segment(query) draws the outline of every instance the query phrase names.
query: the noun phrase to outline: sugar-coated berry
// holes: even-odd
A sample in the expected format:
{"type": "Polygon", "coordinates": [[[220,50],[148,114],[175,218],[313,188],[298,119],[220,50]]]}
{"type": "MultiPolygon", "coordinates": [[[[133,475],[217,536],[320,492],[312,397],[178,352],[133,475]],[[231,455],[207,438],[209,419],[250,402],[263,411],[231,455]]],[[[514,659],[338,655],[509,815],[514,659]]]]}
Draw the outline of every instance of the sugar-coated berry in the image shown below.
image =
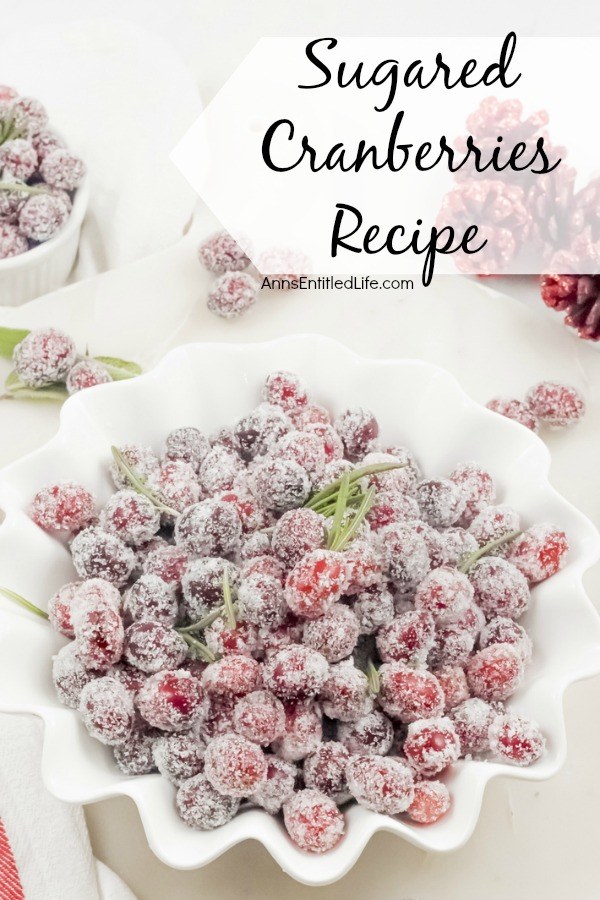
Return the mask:
{"type": "Polygon", "coordinates": [[[166,446],[165,457],[171,460],[180,460],[189,464],[196,472],[211,448],[205,435],[197,428],[190,426],[185,426],[172,430],[166,438],[166,446]]]}
{"type": "Polygon", "coordinates": [[[539,421],[531,409],[526,403],[514,398],[497,397],[492,399],[486,404],[487,408],[496,413],[514,421],[522,425],[535,433],[539,431],[539,421]]]}
{"type": "Polygon", "coordinates": [[[19,131],[25,131],[26,135],[31,138],[40,132],[44,130],[48,122],[48,115],[46,109],[40,101],[31,97],[20,96],[11,104],[11,113],[15,123],[19,131]]]}
{"type": "Polygon", "coordinates": [[[214,495],[221,492],[232,490],[238,479],[245,470],[243,462],[238,454],[223,446],[217,445],[211,448],[200,464],[198,472],[198,479],[201,490],[208,495],[214,495]]]}
{"type": "Polygon", "coordinates": [[[534,386],[527,392],[526,399],[527,404],[535,416],[545,424],[558,429],[574,425],[585,415],[585,401],[580,392],[574,386],[553,382],[540,382],[534,386]]]}
{"type": "Polygon", "coordinates": [[[317,651],[300,644],[291,644],[272,655],[265,663],[263,671],[263,677],[266,687],[283,700],[307,699],[313,697],[318,693],[325,681],[328,673],[328,663],[324,656],[317,651]]]}
{"type": "Polygon", "coordinates": [[[238,317],[249,309],[256,302],[260,288],[259,283],[250,275],[244,272],[227,272],[219,277],[208,294],[207,307],[213,313],[223,318],[229,319],[238,317]]]}
{"type": "Polygon", "coordinates": [[[465,511],[467,500],[460,487],[453,481],[446,479],[432,479],[419,482],[415,489],[415,497],[419,505],[423,519],[430,525],[441,528],[451,526],[457,523],[465,511]]]}
{"type": "Polygon", "coordinates": [[[489,748],[489,727],[498,714],[497,704],[493,705],[477,697],[464,700],[450,711],[450,717],[454,723],[455,729],[459,738],[462,756],[486,752],[489,748]]]}
{"type": "Polygon", "coordinates": [[[354,595],[352,608],[358,620],[361,634],[374,634],[391,623],[394,617],[394,597],[384,584],[376,584],[354,595]]]}
{"type": "Polygon", "coordinates": [[[113,748],[114,757],[118,767],[123,774],[134,776],[144,775],[156,771],[152,750],[155,737],[151,732],[143,727],[133,730],[127,739],[113,748]]]}
{"type": "Polygon", "coordinates": [[[518,649],[510,644],[494,644],[480,650],[470,658],[467,668],[467,676],[470,689],[473,695],[487,701],[507,699],[519,686],[523,678],[524,670],[523,660],[518,649]]]}
{"type": "Polygon", "coordinates": [[[154,763],[162,776],[175,785],[179,785],[184,781],[203,771],[205,747],[204,742],[193,732],[184,732],[158,736],[154,741],[152,750],[154,763]]]}
{"type": "Polygon", "coordinates": [[[332,719],[336,719],[342,722],[355,722],[368,714],[373,709],[373,699],[369,690],[368,679],[364,672],[356,667],[352,660],[346,660],[330,666],[328,676],[321,688],[319,698],[325,715],[332,719]]]}
{"type": "Polygon", "coordinates": [[[251,802],[256,804],[272,815],[278,814],[284,803],[293,795],[299,771],[294,763],[283,760],[276,756],[270,755],[266,757],[267,763],[267,774],[266,778],[249,798],[251,802]]]}
{"type": "Polygon", "coordinates": [[[448,566],[441,566],[428,573],[418,587],[415,596],[415,608],[420,611],[429,612],[437,623],[452,621],[469,607],[474,597],[474,590],[467,576],[456,569],[448,566]]]}
{"type": "Polygon", "coordinates": [[[176,623],[178,616],[178,606],[177,597],[174,587],[153,574],[143,574],[124,592],[122,605],[124,616],[133,622],[152,621],[160,623],[164,626],[172,626],[176,623]]]}
{"type": "Polygon", "coordinates": [[[135,564],[135,557],[132,549],[119,538],[97,527],[91,527],[79,532],[74,538],[71,544],[71,552],[74,566],[80,578],[102,578],[120,587],[124,585],[133,571],[135,564]]]}
{"type": "Polygon", "coordinates": [[[533,525],[511,543],[508,553],[508,559],[523,575],[531,583],[538,583],[554,575],[564,566],[569,548],[569,544],[566,534],[554,525],[547,523],[533,525]]]}
{"type": "Polygon", "coordinates": [[[85,176],[85,166],[82,160],[65,148],[58,147],[44,155],[40,167],[40,172],[45,182],[53,187],[68,191],[72,191],[80,186],[85,176]]]}
{"type": "Polygon", "coordinates": [[[310,619],[315,619],[324,614],[341,596],[347,584],[347,570],[343,555],[330,550],[316,550],[307,554],[295,566],[287,577],[285,588],[285,598],[290,609],[295,613],[310,619]]]}
{"type": "Polygon", "coordinates": [[[243,566],[241,575],[243,579],[250,578],[256,574],[267,575],[278,580],[283,587],[285,580],[285,570],[281,562],[267,553],[262,553],[245,562],[243,566]]]}
{"type": "Polygon", "coordinates": [[[288,510],[279,519],[275,525],[272,538],[272,550],[276,557],[288,568],[293,568],[305,555],[311,551],[323,548],[326,540],[325,521],[322,516],[308,508],[288,510]]]}
{"type": "Polygon", "coordinates": [[[64,381],[77,358],[77,351],[73,340],[67,335],[62,332],[52,328],[32,330],[13,350],[13,363],[20,380],[29,387],[38,388],[60,381],[64,381]]]}
{"type": "Polygon", "coordinates": [[[168,732],[188,731],[201,716],[205,708],[204,692],[199,681],[188,671],[180,669],[159,672],[149,677],[137,695],[136,705],[144,719],[152,726],[168,732]]]}
{"type": "Polygon", "coordinates": [[[134,721],[134,709],[133,700],[131,696],[118,679],[109,676],[105,676],[89,682],[80,693],[79,711],[83,723],[90,734],[102,743],[110,745],[120,744],[128,738],[132,730],[134,721]]]}
{"type": "Polygon", "coordinates": [[[208,556],[188,562],[183,572],[181,579],[183,594],[183,610],[191,622],[195,622],[217,607],[221,607],[224,601],[223,592],[224,579],[226,575],[230,588],[235,589],[238,582],[238,570],[234,563],[220,557],[212,557],[208,556]]]}
{"type": "Polygon", "coordinates": [[[430,548],[430,555],[432,559],[432,566],[446,565],[457,566],[467,557],[477,551],[478,547],[477,542],[471,533],[462,527],[452,527],[440,532],[431,529],[437,538],[437,552],[439,556],[434,562],[434,554],[430,548]]]}
{"type": "Polygon", "coordinates": [[[383,662],[401,662],[414,666],[422,666],[426,663],[428,654],[433,645],[435,628],[433,617],[427,610],[410,610],[393,619],[378,631],[376,638],[377,649],[383,662]]]}
{"type": "Polygon", "coordinates": [[[340,436],[333,426],[329,422],[325,423],[315,422],[304,426],[303,431],[317,436],[322,442],[325,454],[326,465],[337,460],[341,460],[344,455],[344,446],[340,436]]]}
{"type": "Polygon", "coordinates": [[[284,622],[287,611],[283,589],[280,580],[270,575],[257,572],[243,579],[238,590],[238,602],[241,618],[258,627],[269,629],[280,625],[284,622]]]}
{"type": "MultiPolygon", "coordinates": [[[[265,531],[258,531],[244,536],[240,549],[240,557],[243,562],[248,562],[261,557],[269,558],[271,551],[271,535],[265,531]]],[[[283,571],[283,566],[280,570],[283,571]]]]}
{"type": "Polygon", "coordinates": [[[264,746],[267,746],[282,737],[285,730],[285,713],[283,704],[274,694],[263,690],[258,690],[247,694],[238,700],[235,707],[233,722],[236,732],[249,740],[264,746]]]}
{"type": "Polygon", "coordinates": [[[285,371],[277,371],[268,375],[262,390],[262,398],[268,403],[279,406],[287,413],[294,413],[306,407],[308,402],[306,390],[300,378],[293,373],[285,371]]]}
{"type": "Polygon", "coordinates": [[[444,666],[463,666],[467,664],[476,642],[476,635],[460,624],[453,622],[440,624],[436,627],[433,645],[429,654],[428,661],[429,666],[434,668],[444,666]]]}
{"type": "Polygon", "coordinates": [[[246,797],[252,794],[267,777],[267,760],[262,750],[254,743],[239,735],[231,734],[217,736],[207,744],[204,759],[204,771],[208,780],[220,793],[230,797],[246,797]]]}
{"type": "MultiPolygon", "coordinates": [[[[518,512],[506,505],[499,505],[485,507],[476,517],[469,526],[469,531],[475,539],[480,548],[509,534],[520,529],[520,518],[518,512]]],[[[494,555],[505,555],[508,544],[497,549],[494,555]]]]}
{"type": "Polygon", "coordinates": [[[5,220],[3,221],[1,217],[3,201],[3,192],[0,190],[0,260],[20,255],[29,249],[29,245],[27,240],[14,223],[5,220]]]}
{"type": "Polygon", "coordinates": [[[202,685],[207,694],[212,697],[240,697],[255,691],[260,686],[261,674],[259,663],[254,659],[246,655],[232,653],[216,661],[205,670],[202,677],[202,685]]]}
{"type": "Polygon", "coordinates": [[[311,485],[317,484],[324,473],[326,462],[325,442],[316,434],[304,431],[293,430],[282,436],[275,445],[272,451],[273,456],[283,459],[287,459],[297,463],[305,470],[309,478],[311,485]]]}
{"type": "MultiPolygon", "coordinates": [[[[309,402],[289,412],[295,427],[304,431],[306,427],[313,424],[331,424],[331,419],[330,414],[326,408],[316,403],[309,402]]],[[[329,481],[336,479],[330,478],[329,481]]]]}
{"type": "Polygon", "coordinates": [[[200,736],[205,742],[220,734],[228,734],[233,732],[233,717],[237,698],[233,697],[213,696],[206,696],[206,705],[199,722],[194,725],[194,731],[198,730],[200,736]]]}
{"type": "Polygon", "coordinates": [[[524,613],[529,606],[530,596],[529,586],[526,579],[514,564],[501,557],[488,557],[478,561],[470,573],[470,579],[475,592],[475,601],[488,617],[505,616],[516,619],[524,613]]]}
{"type": "Polygon", "coordinates": [[[157,492],[166,505],[181,513],[193,504],[197,503],[200,497],[200,487],[193,466],[181,460],[165,460],[160,467],[152,472],[148,479],[149,486],[157,492]]]}
{"type": "Polygon", "coordinates": [[[390,716],[406,723],[413,722],[418,719],[429,718],[441,715],[444,709],[445,700],[441,686],[436,677],[428,670],[415,670],[402,663],[384,663],[379,670],[381,685],[379,700],[382,709],[390,716]]]}
{"type": "Polygon", "coordinates": [[[0,169],[2,173],[3,180],[8,180],[12,182],[26,182],[33,176],[38,166],[38,155],[32,143],[24,138],[14,138],[3,143],[0,147],[0,169]]]}
{"type": "Polygon", "coordinates": [[[316,751],[305,759],[303,767],[304,782],[306,787],[315,789],[338,802],[343,802],[347,795],[347,785],[345,771],[350,755],[344,745],[337,741],[327,741],[319,746],[316,751]]]}
{"type": "Polygon", "coordinates": [[[104,530],[117,536],[130,545],[138,546],[147,542],[156,534],[160,526],[160,513],[148,498],[132,490],[122,490],[112,495],[100,515],[100,525],[104,530]]]}
{"type": "Polygon", "coordinates": [[[458,759],[460,752],[460,742],[452,721],[446,717],[437,717],[420,720],[409,724],[407,736],[404,742],[404,752],[409,763],[419,775],[428,778],[438,774],[458,759]]]}
{"type": "Polygon", "coordinates": [[[260,497],[266,508],[277,513],[283,512],[302,505],[308,498],[310,493],[310,481],[306,470],[298,463],[293,460],[278,458],[272,458],[257,465],[252,474],[252,484],[254,493],[260,497]]]}
{"type": "Polygon", "coordinates": [[[72,395],[82,390],[85,390],[98,385],[112,382],[113,378],[107,368],[101,363],[93,359],[82,359],[71,368],[66,379],[66,386],[69,394],[72,395]]]}
{"type": "Polygon", "coordinates": [[[346,454],[351,459],[355,460],[360,459],[372,449],[379,434],[379,425],[373,413],[363,408],[359,407],[352,409],[347,409],[336,418],[334,426],[342,440],[346,454]]]}
{"type": "Polygon", "coordinates": [[[119,662],[110,670],[110,674],[119,680],[123,685],[134,697],[145,682],[147,675],[129,664],[123,662],[119,662]]]}
{"type": "Polygon", "coordinates": [[[407,593],[415,590],[418,585],[428,573],[430,566],[430,558],[426,543],[422,536],[410,525],[405,522],[388,526],[380,532],[384,562],[387,571],[391,579],[401,593],[407,593]]]}
{"type": "Polygon", "coordinates": [[[57,530],[71,532],[76,531],[88,524],[94,518],[95,508],[95,499],[91,493],[82,486],[73,482],[64,482],[50,485],[37,493],[31,502],[30,513],[31,517],[38,526],[48,531],[57,530]]]}
{"type": "Polygon", "coordinates": [[[126,629],[124,653],[125,660],[132,666],[148,674],[154,674],[162,670],[175,668],[183,662],[187,654],[187,645],[181,636],[172,628],[155,621],[141,621],[135,623],[126,629]]]}
{"type": "Polygon", "coordinates": [[[176,804],[180,817],[190,826],[198,830],[211,830],[227,823],[236,815],[239,807],[239,799],[229,796],[225,796],[215,789],[203,773],[199,773],[185,780],[180,784],[176,797],[176,804]]]}
{"type": "Polygon", "coordinates": [[[172,545],[166,543],[153,546],[144,557],[142,567],[144,574],[150,574],[155,575],[167,583],[176,587],[180,583],[184,570],[188,563],[188,557],[185,551],[172,545]]]}
{"type": "Polygon", "coordinates": [[[436,780],[425,780],[415,783],[414,788],[414,795],[413,800],[407,810],[408,816],[417,823],[426,825],[433,824],[445,815],[450,808],[451,800],[449,791],[444,783],[436,780]]]}
{"type": "MultiPolygon", "coordinates": [[[[142,446],[137,444],[120,445],[118,448],[128,466],[135,471],[138,476],[148,479],[159,469],[159,461],[151,448],[142,446]]],[[[130,484],[127,478],[113,461],[110,466],[110,473],[115,485],[119,489],[130,489],[130,484]]]]}
{"type": "Polygon", "coordinates": [[[285,411],[278,406],[263,401],[249,413],[238,421],[235,427],[235,435],[241,455],[247,462],[258,456],[263,456],[269,453],[281,437],[292,429],[292,423],[285,411]]]}
{"type": "Polygon", "coordinates": [[[250,263],[250,259],[229,233],[225,231],[219,231],[205,240],[198,248],[198,256],[201,263],[208,270],[218,275],[231,271],[238,272],[246,268],[250,263]]]}
{"type": "Polygon", "coordinates": [[[348,582],[344,591],[346,595],[355,596],[364,591],[381,584],[383,559],[380,547],[375,541],[367,536],[357,536],[344,551],[348,582]]]}
{"type": "Polygon", "coordinates": [[[316,790],[309,788],[296,792],[283,806],[284,823],[291,839],[300,849],[311,852],[320,853],[333,849],[341,840],[345,829],[344,817],[333,800],[316,790]]]}
{"type": "Polygon", "coordinates": [[[232,504],[214,499],[208,499],[188,507],[177,520],[175,531],[176,544],[192,555],[203,556],[224,556],[234,552],[240,543],[241,535],[241,523],[237,512],[232,504]]]}
{"type": "Polygon", "coordinates": [[[86,608],[82,603],[82,608],[78,610],[74,625],[76,637],[76,648],[77,656],[85,667],[89,669],[105,672],[121,659],[124,646],[124,629],[121,617],[115,609],[108,606],[86,608]]]}
{"type": "Polygon", "coordinates": [[[82,690],[89,682],[98,677],[100,673],[86,667],[79,658],[77,651],[77,645],[74,641],[64,645],[52,660],[52,680],[59,701],[70,708],[77,709],[79,705],[82,690]]]}
{"type": "Polygon", "coordinates": [[[335,604],[330,610],[317,619],[309,621],[304,625],[303,638],[305,644],[320,652],[328,662],[335,663],[349,656],[354,649],[360,632],[360,628],[358,620],[352,609],[342,604],[335,604]]]}
{"type": "Polygon", "coordinates": [[[468,699],[470,695],[466,675],[462,666],[446,664],[434,670],[435,675],[442,688],[445,699],[445,711],[448,712],[462,702],[468,699]]]}
{"type": "Polygon", "coordinates": [[[418,504],[414,498],[397,490],[391,491],[378,491],[368,515],[367,520],[374,531],[378,531],[387,526],[393,524],[418,520],[420,516],[418,504]]]}
{"type": "Polygon", "coordinates": [[[283,759],[290,762],[298,761],[315,752],[321,742],[323,734],[321,713],[318,705],[311,701],[301,701],[285,701],[284,706],[286,721],[283,737],[273,745],[274,751],[283,759]]]}
{"type": "Polygon", "coordinates": [[[40,164],[47,155],[56,149],[63,146],[61,139],[54,133],[50,131],[44,130],[34,135],[31,140],[37,154],[40,164]]]}
{"type": "Polygon", "coordinates": [[[53,238],[64,225],[68,218],[70,211],[68,206],[60,196],[48,192],[31,196],[25,201],[20,211],[18,221],[19,229],[29,240],[40,243],[45,242],[53,238]]]}
{"type": "Polygon", "coordinates": [[[514,713],[510,713],[496,717],[489,728],[490,747],[492,754],[502,761],[521,766],[527,766],[539,759],[545,748],[545,739],[538,725],[534,722],[514,713]]]}
{"type": "Polygon", "coordinates": [[[465,508],[461,520],[463,524],[469,524],[482,509],[495,502],[496,494],[494,482],[490,474],[481,466],[473,462],[465,462],[456,466],[450,475],[450,479],[459,486],[466,500],[465,508]]]}
{"type": "Polygon", "coordinates": [[[257,628],[248,622],[238,621],[234,627],[230,627],[223,618],[218,618],[204,631],[204,638],[207,645],[214,654],[225,656],[232,654],[238,654],[248,656],[257,653],[259,646],[259,636],[257,628]]]}
{"type": "Polygon", "coordinates": [[[482,649],[495,644],[512,644],[519,652],[526,666],[532,658],[533,647],[531,639],[523,627],[510,618],[500,616],[491,619],[481,631],[479,639],[479,644],[482,649]]]}
{"type": "Polygon", "coordinates": [[[252,494],[249,483],[243,483],[240,478],[240,482],[235,488],[220,495],[219,499],[233,504],[239,516],[244,535],[255,533],[257,529],[267,528],[271,525],[272,519],[270,514],[259,499],[252,494]]]}
{"type": "Polygon", "coordinates": [[[338,739],[351,755],[384,755],[388,753],[392,746],[394,735],[392,723],[388,717],[378,710],[373,710],[356,721],[350,722],[341,722],[338,726],[337,731],[338,739]]]}
{"type": "Polygon", "coordinates": [[[363,756],[354,756],[349,762],[346,770],[349,789],[351,793],[361,806],[379,813],[393,815],[406,811],[412,802],[414,795],[414,777],[409,767],[401,759],[379,755],[363,756]]]}
{"type": "Polygon", "coordinates": [[[47,611],[50,624],[54,630],[68,638],[74,638],[75,634],[72,622],[72,610],[73,606],[77,601],[77,592],[81,582],[72,582],[64,585],[55,592],[48,602],[47,611]]]}

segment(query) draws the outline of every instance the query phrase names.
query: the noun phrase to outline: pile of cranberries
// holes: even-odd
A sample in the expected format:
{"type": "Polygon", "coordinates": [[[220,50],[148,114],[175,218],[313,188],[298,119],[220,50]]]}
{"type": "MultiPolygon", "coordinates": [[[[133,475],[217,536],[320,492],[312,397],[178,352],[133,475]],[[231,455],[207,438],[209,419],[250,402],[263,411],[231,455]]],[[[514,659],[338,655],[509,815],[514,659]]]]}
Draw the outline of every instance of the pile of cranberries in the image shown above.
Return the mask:
{"type": "Polygon", "coordinates": [[[38,526],[68,541],[78,580],[64,586],[48,601],[51,626],[70,640],[53,659],[53,679],[60,701],[78,711],[90,735],[112,748],[118,766],[127,776],[159,772],[175,786],[174,803],[183,820],[196,829],[212,829],[229,821],[242,806],[254,805],[281,817],[295,845],[313,853],[331,850],[342,838],[346,823],[340,807],[352,799],[373,812],[404,816],[420,825],[436,823],[450,808],[451,798],[442,776],[458,760],[486,755],[521,766],[535,762],[545,750],[539,726],[503,705],[522,683],[532,652],[531,640],[520,621],[531,602],[530,587],[558,572],[569,548],[564,532],[549,523],[521,527],[518,511],[497,502],[493,477],[475,462],[460,463],[445,477],[424,478],[409,448],[385,441],[374,414],[363,408],[347,409],[333,419],[327,409],[309,399],[299,378],[279,371],[267,377],[259,405],[235,423],[207,436],[191,425],[170,432],[161,450],[132,444],[115,449],[111,472],[116,491],[99,511],[90,492],[74,482],[47,486],[32,499],[31,516],[38,526]]]}
{"type": "Polygon", "coordinates": [[[491,400],[486,404],[489,409],[519,423],[537,433],[542,425],[554,429],[563,429],[576,425],[585,414],[585,401],[580,392],[573,386],[556,382],[545,381],[536,384],[528,390],[524,399],[497,397],[491,400]]]}
{"type": "Polygon", "coordinates": [[[0,86],[0,260],[19,255],[54,237],[65,224],[71,213],[74,194],[85,176],[85,167],[82,161],[65,147],[63,141],[49,128],[48,115],[42,104],[36,99],[20,96],[12,87],[0,86]]]}

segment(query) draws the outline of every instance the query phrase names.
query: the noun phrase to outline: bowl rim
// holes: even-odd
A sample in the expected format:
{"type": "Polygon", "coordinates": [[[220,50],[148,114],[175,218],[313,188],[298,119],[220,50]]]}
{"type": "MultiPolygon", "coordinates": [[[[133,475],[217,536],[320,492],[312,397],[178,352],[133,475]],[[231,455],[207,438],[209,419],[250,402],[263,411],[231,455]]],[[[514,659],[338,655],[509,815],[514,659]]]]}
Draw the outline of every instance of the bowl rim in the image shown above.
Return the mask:
{"type": "MultiPolygon", "coordinates": [[[[128,796],[136,803],[150,848],[165,863],[176,868],[191,869],[206,865],[239,842],[253,838],[261,842],[284,871],[300,882],[314,886],[328,884],[344,876],[357,861],[368,841],[378,831],[388,831],[430,852],[449,852],[463,846],[471,835],[478,821],[484,792],[488,782],[500,775],[521,780],[540,781],[552,777],[564,764],[566,753],[563,695],[569,684],[600,673],[600,625],[595,636],[594,653],[586,655],[577,669],[556,674],[552,682],[560,751],[553,765],[540,772],[535,767],[523,769],[495,762],[475,763],[473,782],[475,793],[468,821],[458,839],[444,846],[432,846],[422,833],[393,818],[371,814],[363,823],[352,850],[333,860],[328,854],[315,858],[282,844],[266,826],[264,834],[250,827],[254,817],[239,817],[247,822],[235,833],[226,835],[215,849],[199,849],[184,860],[171,855],[162,843],[155,812],[145,791],[144,778],[124,778],[107,786],[93,786],[84,791],[68,793],[53,777],[50,747],[62,738],[61,724],[72,711],[42,704],[24,706],[0,704],[2,711],[34,713],[45,722],[42,764],[44,782],[53,795],[69,802],[88,803],[117,796],[128,796]]],[[[466,407],[498,425],[501,418],[471,398],[455,376],[440,366],[420,359],[367,357],[352,350],[339,341],[319,335],[301,334],[267,341],[243,343],[219,342],[195,342],[174,348],[146,373],[131,381],[119,382],[119,390],[138,389],[143,379],[149,385],[160,380],[164,370],[194,354],[201,356],[204,352],[261,355],[270,348],[302,344],[314,351],[315,343],[343,355],[348,361],[377,367],[416,368],[444,378],[466,407]]],[[[515,422],[503,418],[501,427],[519,434],[520,440],[535,452],[540,488],[556,499],[577,519],[586,538],[586,545],[569,563],[574,585],[578,588],[578,598],[597,614],[582,584],[583,575],[600,557],[600,535],[590,520],[549,483],[550,452],[540,438],[515,422]]],[[[0,526],[0,545],[4,526],[24,513],[11,502],[10,479],[12,471],[59,445],[83,417],[93,418],[94,414],[87,406],[86,391],[68,399],[61,410],[59,430],[50,441],[0,471],[0,503],[7,516],[0,526]]],[[[0,624],[5,616],[24,616],[17,608],[0,608],[0,624]]],[[[113,383],[93,388],[97,393],[117,390],[113,383]]],[[[37,621],[31,627],[40,627],[37,621]]]]}
{"type": "Polygon", "coordinates": [[[64,226],[50,240],[40,243],[35,247],[15,256],[0,260],[0,274],[26,268],[35,264],[62,247],[81,227],[87,211],[90,197],[90,181],[87,173],[74,193],[72,209],[64,226]]]}

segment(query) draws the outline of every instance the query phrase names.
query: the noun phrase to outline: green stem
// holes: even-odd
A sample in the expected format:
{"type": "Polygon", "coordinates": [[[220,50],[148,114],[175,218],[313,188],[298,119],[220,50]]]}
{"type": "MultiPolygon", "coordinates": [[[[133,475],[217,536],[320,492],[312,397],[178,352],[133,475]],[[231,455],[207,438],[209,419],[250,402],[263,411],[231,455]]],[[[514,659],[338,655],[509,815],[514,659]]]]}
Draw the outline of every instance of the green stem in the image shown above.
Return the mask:
{"type": "Polygon", "coordinates": [[[504,535],[488,543],[471,554],[462,562],[457,569],[465,575],[470,569],[479,559],[505,544],[515,539],[523,533],[519,530],[515,530],[504,535]]]}
{"type": "MultiPolygon", "coordinates": [[[[351,485],[362,478],[392,470],[405,467],[407,465],[400,463],[380,463],[356,469],[347,474],[351,485]]],[[[341,486],[344,475],[312,496],[304,505],[313,509],[320,504],[323,499],[330,498],[338,492],[341,486]]]]}
{"type": "Polygon", "coordinates": [[[0,593],[17,604],[40,617],[48,620],[48,614],[44,611],[12,590],[0,586],[0,593]]]}
{"type": "Polygon", "coordinates": [[[29,195],[37,195],[47,193],[44,189],[38,188],[34,186],[16,183],[6,182],[0,182],[0,191],[3,191],[15,193],[21,193],[29,195]]]}
{"type": "Polygon", "coordinates": [[[209,663],[215,662],[217,658],[213,652],[204,644],[190,634],[180,632],[181,636],[188,646],[194,652],[195,656],[209,663]]]}
{"type": "Polygon", "coordinates": [[[337,497],[333,516],[333,520],[329,534],[327,544],[330,549],[333,546],[338,538],[344,515],[346,511],[349,491],[350,487],[349,474],[346,472],[343,476],[337,497]]]}
{"type": "Polygon", "coordinates": [[[206,629],[208,627],[219,618],[225,614],[225,607],[221,606],[193,624],[176,628],[176,631],[182,635],[188,634],[206,629]]]}
{"type": "Polygon", "coordinates": [[[371,659],[367,662],[366,672],[368,683],[369,691],[375,696],[379,693],[381,685],[379,672],[371,659]]]}
{"type": "Polygon", "coordinates": [[[120,450],[115,446],[111,446],[111,452],[118,469],[125,477],[133,489],[138,493],[148,498],[159,511],[175,517],[179,516],[179,511],[167,506],[157,493],[148,487],[140,475],[128,464],[120,450]]]}
{"type": "Polygon", "coordinates": [[[375,486],[371,486],[364,496],[361,504],[348,526],[342,529],[330,549],[338,551],[343,551],[353,538],[370,510],[373,504],[376,492],[375,486]]]}
{"type": "Polygon", "coordinates": [[[228,571],[227,567],[225,567],[223,577],[223,592],[225,615],[226,620],[228,625],[231,629],[235,628],[237,624],[235,610],[232,599],[231,587],[230,587],[228,571]]]}

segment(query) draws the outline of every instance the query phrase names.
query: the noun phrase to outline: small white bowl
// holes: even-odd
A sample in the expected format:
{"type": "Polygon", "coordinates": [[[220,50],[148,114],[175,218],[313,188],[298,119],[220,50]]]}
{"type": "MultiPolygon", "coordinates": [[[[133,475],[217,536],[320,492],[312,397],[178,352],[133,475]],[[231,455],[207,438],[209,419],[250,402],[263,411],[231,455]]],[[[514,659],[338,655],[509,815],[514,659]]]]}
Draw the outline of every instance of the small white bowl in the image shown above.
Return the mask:
{"type": "Polygon", "coordinates": [[[522,619],[534,641],[534,656],[523,685],[510,701],[510,707],[538,721],[547,737],[547,753],[531,767],[522,769],[491,761],[462,761],[444,776],[453,796],[452,810],[434,826],[422,827],[399,817],[384,817],[354,804],[347,809],[347,834],[336,849],[321,856],[305,854],[291,843],[280,821],[257,809],[249,809],[215,832],[196,832],[185,825],[176,813],[173,786],[159,776],[126,777],[117,770],[111,751],[89,736],[75,711],[60,706],[51,684],[50,657],[66,642],[39,619],[0,598],[0,710],[33,713],[45,721],[42,773],[48,790],[65,801],[86,803],[125,794],[137,804],[151,848],[163,862],[183,870],[203,866],[240,841],[259,840],[289,875],[311,886],[339,880],[355,863],[372,835],[384,829],[430,852],[454,851],[468,839],[477,823],[486,784],[498,775],[537,782],[556,774],[567,756],[562,697],[568,684],[600,672],[600,620],[582,586],[583,573],[599,558],[600,538],[592,524],[550,486],[548,479],[550,454],[541,440],[523,427],[493,413],[471,400],[451,375],[436,366],[413,360],[374,360],[362,358],[335,341],[314,336],[298,336],[261,344],[198,344],[177,348],[149,373],[133,380],[101,386],[75,395],[63,406],[60,430],[51,443],[0,472],[0,505],[7,516],[0,526],[0,582],[43,607],[54,590],[75,576],[66,546],[38,529],[26,514],[29,502],[39,488],[52,480],[78,480],[93,490],[103,504],[113,491],[108,474],[111,444],[138,442],[161,451],[166,434],[175,427],[192,423],[209,433],[218,426],[232,422],[258,403],[260,386],[269,372],[282,368],[298,372],[314,398],[338,413],[348,405],[364,405],[376,413],[387,441],[412,447],[426,474],[447,474],[458,461],[477,460],[494,476],[500,500],[519,509],[525,527],[537,521],[554,521],[568,532],[571,547],[567,563],[557,575],[533,589],[533,603],[522,619]]]}
{"type": "Polygon", "coordinates": [[[65,283],[73,266],[77,253],[82,225],[87,209],[89,198],[89,177],[86,176],[74,195],[72,210],[65,224],[55,237],[24,253],[0,261],[0,306],[19,306],[37,297],[53,291],[65,283]]]}

